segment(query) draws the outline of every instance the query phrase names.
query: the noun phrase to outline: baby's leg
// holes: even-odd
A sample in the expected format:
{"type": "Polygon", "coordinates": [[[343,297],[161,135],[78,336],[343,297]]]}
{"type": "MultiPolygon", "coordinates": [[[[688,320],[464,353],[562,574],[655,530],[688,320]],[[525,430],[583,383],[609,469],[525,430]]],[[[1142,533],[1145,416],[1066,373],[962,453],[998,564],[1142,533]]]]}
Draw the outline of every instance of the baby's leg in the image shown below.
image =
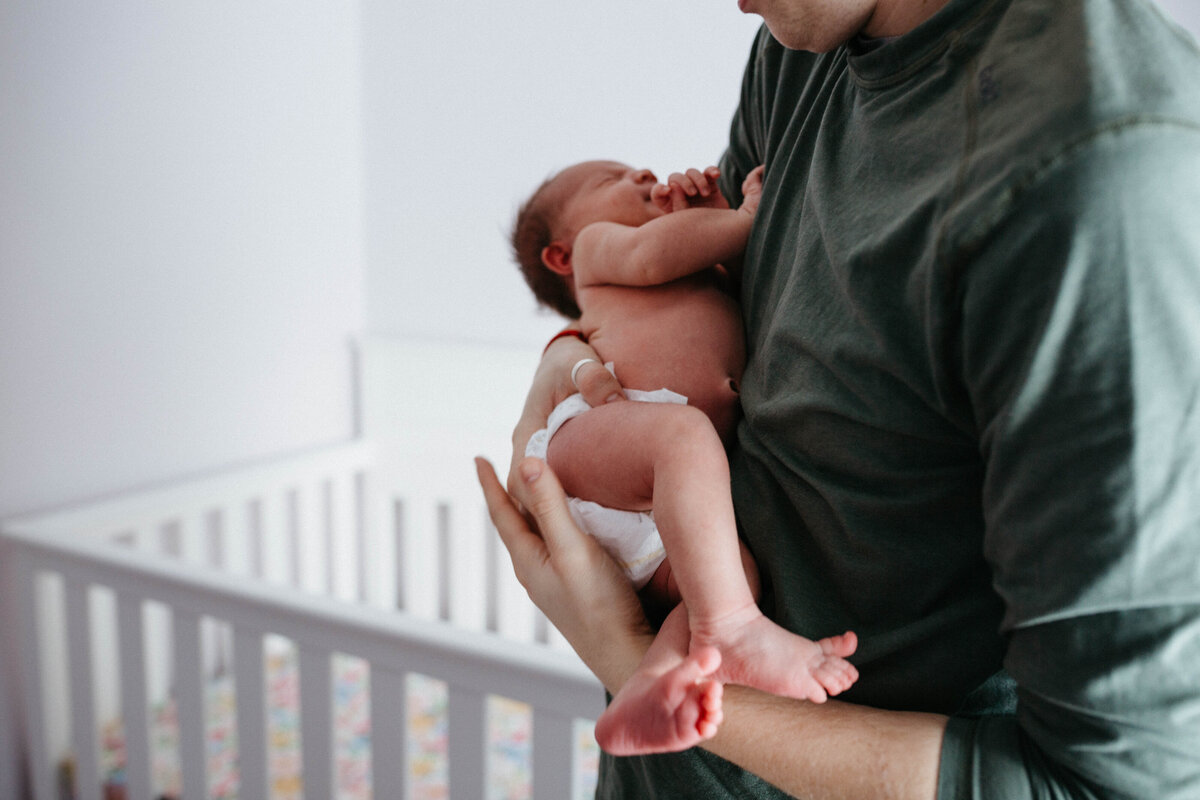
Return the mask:
{"type": "Polygon", "coordinates": [[[597,722],[595,732],[596,740],[604,750],[614,755],[630,755],[682,751],[714,736],[722,719],[721,703],[723,686],[709,677],[720,663],[720,654],[710,647],[688,652],[690,634],[684,605],[678,605],[668,616],[636,672],[624,685],[597,722]]]}
{"type": "MultiPolygon", "coordinates": [[[[652,625],[657,628],[671,610],[681,603],[683,599],[672,571],[670,560],[666,558],[638,594],[645,612],[652,625]]],[[[750,552],[743,541],[739,537],[738,544],[740,557],[744,574],[756,604],[761,598],[761,585],[757,567],[750,552]]]]}
{"type": "Polygon", "coordinates": [[[857,646],[852,634],[814,642],[789,632],[767,619],[758,609],[743,571],[730,492],[728,465],[721,441],[705,414],[690,406],[628,402],[597,407],[566,423],[550,442],[548,458],[568,494],[610,507],[637,510],[653,509],[677,585],[688,610],[692,651],[710,645],[721,653],[722,665],[714,677],[781,695],[820,701],[849,687],[858,675],[845,659],[857,646]]]}
{"type": "Polygon", "coordinates": [[[643,511],[652,509],[673,568],[673,575],[693,621],[718,617],[754,602],[742,568],[724,449],[708,418],[695,407],[672,404],[625,402],[597,407],[567,422],[549,443],[548,460],[568,494],[614,508],[643,511]]]}

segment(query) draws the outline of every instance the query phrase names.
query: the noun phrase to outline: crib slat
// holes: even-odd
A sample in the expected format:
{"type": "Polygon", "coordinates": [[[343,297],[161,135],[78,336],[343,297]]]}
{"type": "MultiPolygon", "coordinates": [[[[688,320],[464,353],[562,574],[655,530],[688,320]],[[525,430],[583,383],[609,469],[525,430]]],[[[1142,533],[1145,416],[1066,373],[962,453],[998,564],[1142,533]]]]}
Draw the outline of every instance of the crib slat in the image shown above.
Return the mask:
{"type": "Polygon", "coordinates": [[[287,538],[284,533],[287,529],[287,506],[281,494],[273,491],[260,495],[254,506],[254,524],[256,524],[256,557],[259,576],[269,583],[280,584],[287,583],[287,579],[284,575],[284,565],[287,559],[287,538]]]}
{"type": "Polygon", "coordinates": [[[518,581],[512,569],[510,567],[501,571],[498,578],[499,622],[499,633],[506,638],[525,643],[533,643],[535,639],[535,629],[538,610],[530,600],[528,594],[518,581]]]}
{"type": "Polygon", "coordinates": [[[451,797],[487,797],[485,736],[486,730],[486,695],[479,691],[451,685],[448,697],[448,753],[451,797]]]}
{"type": "Polygon", "coordinates": [[[482,525],[484,533],[485,577],[485,591],[484,595],[485,611],[485,630],[495,633],[500,631],[500,575],[509,567],[502,559],[502,545],[497,532],[485,511],[482,517],[482,525]]]}
{"type": "Polygon", "coordinates": [[[331,597],[336,595],[336,560],[337,552],[335,548],[337,522],[334,517],[336,504],[334,482],[331,478],[318,483],[312,494],[312,500],[317,505],[315,517],[318,548],[311,551],[320,553],[319,574],[319,582],[315,584],[317,592],[323,596],[331,597]]]}
{"type": "Polygon", "coordinates": [[[361,557],[359,532],[355,510],[353,475],[336,475],[329,481],[327,498],[329,591],[333,597],[346,602],[354,602],[359,596],[359,589],[357,572],[361,557]]]}
{"type": "Polygon", "coordinates": [[[305,547],[304,535],[305,531],[305,521],[302,511],[305,499],[297,488],[287,491],[287,546],[289,561],[289,566],[286,580],[287,585],[297,588],[304,588],[304,559],[302,554],[305,547]]]}
{"type": "Polygon", "coordinates": [[[267,740],[264,685],[265,685],[262,636],[256,632],[235,626],[234,635],[234,675],[237,704],[236,714],[238,738],[239,797],[243,800],[266,800],[268,795],[267,740]]]}
{"type": "Polygon", "coordinates": [[[449,504],[439,502],[437,506],[436,533],[437,585],[438,589],[437,618],[443,621],[450,622],[453,616],[452,595],[453,586],[452,573],[459,565],[451,560],[454,550],[451,510],[449,504]]]}
{"type": "Polygon", "coordinates": [[[405,800],[409,794],[406,778],[408,761],[407,738],[407,683],[405,674],[372,666],[370,677],[370,701],[371,753],[373,797],[383,799],[405,800]]]}
{"type": "Polygon", "coordinates": [[[409,611],[409,596],[413,593],[409,586],[407,576],[409,565],[407,546],[408,539],[411,535],[411,526],[408,520],[410,515],[406,502],[396,498],[390,505],[390,513],[388,517],[391,522],[390,528],[394,557],[391,564],[390,577],[394,585],[391,596],[386,592],[387,586],[383,587],[384,608],[394,608],[401,611],[409,611]],[[394,599],[394,606],[386,604],[390,599],[394,599]]]}
{"type": "Polygon", "coordinates": [[[433,585],[440,577],[438,559],[439,508],[435,503],[424,498],[418,498],[403,505],[404,518],[401,545],[397,554],[403,592],[403,610],[423,619],[434,620],[439,618],[440,583],[433,585]]]}
{"type": "Polygon", "coordinates": [[[485,564],[487,531],[476,524],[477,518],[474,513],[478,502],[474,497],[468,498],[456,494],[447,506],[445,524],[449,544],[448,561],[444,563],[444,577],[450,592],[451,620],[457,627],[476,632],[485,631],[487,622],[486,599],[479,589],[486,587],[487,578],[485,564]]]}
{"type": "Polygon", "coordinates": [[[173,661],[175,654],[170,646],[171,624],[170,609],[158,601],[144,605],[143,620],[146,640],[148,644],[146,665],[148,702],[153,705],[165,702],[169,699],[174,673],[173,661]]]}
{"type": "Polygon", "coordinates": [[[300,644],[299,649],[299,681],[302,728],[301,739],[305,793],[307,797],[336,797],[333,768],[331,653],[327,650],[300,644]]]}
{"type": "Polygon", "coordinates": [[[179,733],[181,772],[181,795],[186,798],[207,798],[206,774],[205,723],[199,615],[191,611],[174,608],[172,620],[174,645],[175,687],[179,733]]]}
{"type": "Polygon", "coordinates": [[[192,514],[186,514],[164,523],[160,529],[161,540],[166,554],[192,564],[204,564],[206,559],[206,537],[205,522],[202,517],[192,514]]]}
{"type": "MultiPolygon", "coordinates": [[[[373,581],[368,554],[373,552],[370,548],[370,526],[368,499],[368,488],[366,472],[362,470],[356,470],[353,475],[351,486],[352,517],[354,537],[353,583],[355,587],[354,600],[363,605],[371,602],[373,595],[373,581]]],[[[373,557],[384,557],[379,552],[373,557]]]]}
{"type": "Polygon", "coordinates": [[[20,563],[13,575],[18,584],[15,597],[20,604],[19,612],[23,677],[24,706],[28,739],[31,787],[34,800],[53,800],[53,783],[47,744],[45,706],[45,685],[38,629],[38,619],[41,613],[38,601],[41,576],[37,571],[22,569],[20,563]]]}
{"type": "Polygon", "coordinates": [[[249,500],[243,500],[239,497],[238,502],[231,502],[227,507],[223,518],[227,559],[225,568],[228,573],[247,577],[260,576],[256,571],[261,563],[258,559],[256,535],[255,531],[257,510],[256,504],[249,500]]]}
{"type": "Polygon", "coordinates": [[[357,481],[357,499],[361,521],[363,545],[360,551],[362,582],[366,603],[375,607],[391,610],[398,607],[398,571],[397,544],[401,515],[397,509],[398,501],[388,491],[385,483],[371,470],[360,471],[357,481]]]}
{"type": "Polygon", "coordinates": [[[98,749],[92,664],[92,644],[91,617],[88,595],[89,585],[67,578],[65,589],[66,624],[71,693],[72,738],[74,746],[76,795],[82,800],[99,800],[101,783],[98,760],[98,749]]]}
{"type": "Polygon", "coordinates": [[[297,518],[299,525],[297,540],[301,548],[299,557],[300,577],[299,586],[310,593],[327,596],[329,592],[328,582],[330,546],[328,534],[327,517],[325,510],[326,486],[325,481],[317,481],[303,486],[297,493],[297,518]]]}
{"type": "Polygon", "coordinates": [[[221,506],[207,510],[202,519],[204,563],[214,569],[229,570],[229,557],[227,527],[224,510],[221,506]]]}
{"type": "Polygon", "coordinates": [[[129,800],[148,800],[152,797],[151,762],[146,681],[143,615],[141,598],[118,594],[118,631],[120,648],[122,717],[124,721],[126,756],[126,782],[129,800]]]}
{"type": "Polygon", "coordinates": [[[535,708],[533,722],[533,800],[557,800],[574,796],[574,773],[578,770],[575,761],[574,726],[572,718],[535,708]]]}
{"type": "Polygon", "coordinates": [[[278,585],[290,585],[292,581],[291,521],[291,513],[288,494],[282,490],[265,493],[260,499],[258,506],[262,555],[263,575],[268,582],[278,585]]]}

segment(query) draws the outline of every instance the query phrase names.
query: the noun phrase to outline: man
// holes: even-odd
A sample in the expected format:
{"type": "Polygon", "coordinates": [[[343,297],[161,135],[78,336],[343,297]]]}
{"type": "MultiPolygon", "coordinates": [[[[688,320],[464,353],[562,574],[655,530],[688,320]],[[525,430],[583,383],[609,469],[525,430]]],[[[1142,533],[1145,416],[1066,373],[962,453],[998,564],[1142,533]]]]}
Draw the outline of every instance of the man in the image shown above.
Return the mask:
{"type": "MultiPolygon", "coordinates": [[[[751,55],[722,170],[722,189],[736,205],[736,185],[754,164],[766,164],[764,192],[746,255],[741,289],[749,358],[741,389],[744,417],[730,462],[740,530],[761,569],[765,611],[783,626],[811,638],[850,628],[860,633],[859,683],[841,700],[817,707],[727,687],[723,730],[700,752],[604,762],[599,797],[763,797],[861,798],[1200,797],[1200,356],[1200,55],[1194,42],[1143,0],[742,0],[767,23],[751,55]]],[[[530,532],[486,467],[480,471],[490,507],[524,584],[610,690],[621,687],[647,646],[644,618],[594,547],[565,520],[554,478],[539,462],[519,462],[509,482],[515,497],[532,512],[544,539],[530,532]]],[[[527,435],[587,348],[567,338],[548,350],[514,441],[527,435]]],[[[601,369],[578,374],[585,396],[597,403],[615,391],[601,369]]]]}

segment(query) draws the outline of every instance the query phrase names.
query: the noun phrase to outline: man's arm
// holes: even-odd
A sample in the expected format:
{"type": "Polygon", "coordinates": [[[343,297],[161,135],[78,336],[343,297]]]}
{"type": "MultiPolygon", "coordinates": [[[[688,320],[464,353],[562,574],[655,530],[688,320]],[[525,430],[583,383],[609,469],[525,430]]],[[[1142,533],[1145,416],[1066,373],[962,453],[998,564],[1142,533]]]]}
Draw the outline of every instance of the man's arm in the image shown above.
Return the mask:
{"type": "Polygon", "coordinates": [[[975,417],[986,467],[982,496],[987,524],[984,548],[1007,612],[1003,624],[1009,643],[1004,665],[1019,687],[1016,716],[954,721],[947,730],[941,781],[944,795],[956,798],[1194,798],[1200,796],[1200,502],[1200,237],[1195,223],[1200,211],[1200,128],[1149,120],[1099,129],[1038,164],[1038,170],[1001,199],[989,226],[970,225],[971,236],[944,254],[948,272],[959,279],[961,369],[975,417]]]}
{"type": "Polygon", "coordinates": [[[533,434],[546,425],[547,419],[554,407],[577,390],[593,406],[624,400],[623,389],[614,376],[599,364],[599,358],[594,349],[580,339],[573,337],[561,337],[552,340],[540,361],[525,402],[521,416],[512,433],[513,456],[509,474],[510,483],[514,480],[515,466],[524,456],[526,445],[533,434]],[[572,383],[571,377],[573,365],[591,359],[575,373],[576,383],[572,383]]]}
{"type": "MultiPolygon", "coordinates": [[[[724,706],[725,718],[718,736],[706,744],[708,749],[758,775],[796,797],[811,800],[842,798],[893,798],[897,800],[933,800],[945,717],[939,715],[885,711],[834,701],[819,705],[785,699],[741,687],[726,687],[724,706]]],[[[571,521],[562,489],[549,469],[537,459],[525,459],[518,464],[510,481],[517,501],[534,516],[537,532],[529,526],[486,462],[478,462],[479,477],[492,519],[511,556],[519,581],[609,690],[615,693],[636,669],[653,637],[631,585],[593,538],[582,533],[571,521]]]]}

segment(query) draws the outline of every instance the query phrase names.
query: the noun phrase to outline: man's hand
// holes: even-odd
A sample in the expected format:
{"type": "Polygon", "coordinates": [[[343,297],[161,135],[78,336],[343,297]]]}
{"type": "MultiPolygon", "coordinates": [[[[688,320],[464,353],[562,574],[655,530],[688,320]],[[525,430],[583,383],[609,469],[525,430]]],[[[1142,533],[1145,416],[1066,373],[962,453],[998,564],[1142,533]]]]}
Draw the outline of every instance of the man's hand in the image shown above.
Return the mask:
{"type": "Polygon", "coordinates": [[[544,427],[551,411],[569,395],[579,392],[590,405],[596,406],[625,399],[622,387],[613,375],[599,363],[599,358],[592,348],[577,338],[565,337],[553,340],[538,366],[520,418],[512,434],[513,453],[509,474],[509,487],[512,491],[517,464],[525,457],[525,448],[532,434],[544,427]],[[571,377],[574,370],[575,378],[574,384],[571,377]],[[574,369],[581,361],[586,362],[574,369]]]}
{"type": "Polygon", "coordinates": [[[745,179],[742,186],[743,201],[737,210],[750,214],[752,218],[756,213],[762,196],[763,186],[764,166],[760,165],[750,172],[745,179]]]}
{"type": "Polygon", "coordinates": [[[509,479],[513,496],[505,492],[488,461],[476,458],[477,473],[492,520],[511,557],[516,577],[537,605],[611,691],[616,692],[639,663],[654,636],[629,580],[594,538],[580,531],[570,516],[562,488],[548,466],[537,458],[519,459],[509,479]],[[522,514],[520,507],[528,510],[529,518],[522,514]]]}

